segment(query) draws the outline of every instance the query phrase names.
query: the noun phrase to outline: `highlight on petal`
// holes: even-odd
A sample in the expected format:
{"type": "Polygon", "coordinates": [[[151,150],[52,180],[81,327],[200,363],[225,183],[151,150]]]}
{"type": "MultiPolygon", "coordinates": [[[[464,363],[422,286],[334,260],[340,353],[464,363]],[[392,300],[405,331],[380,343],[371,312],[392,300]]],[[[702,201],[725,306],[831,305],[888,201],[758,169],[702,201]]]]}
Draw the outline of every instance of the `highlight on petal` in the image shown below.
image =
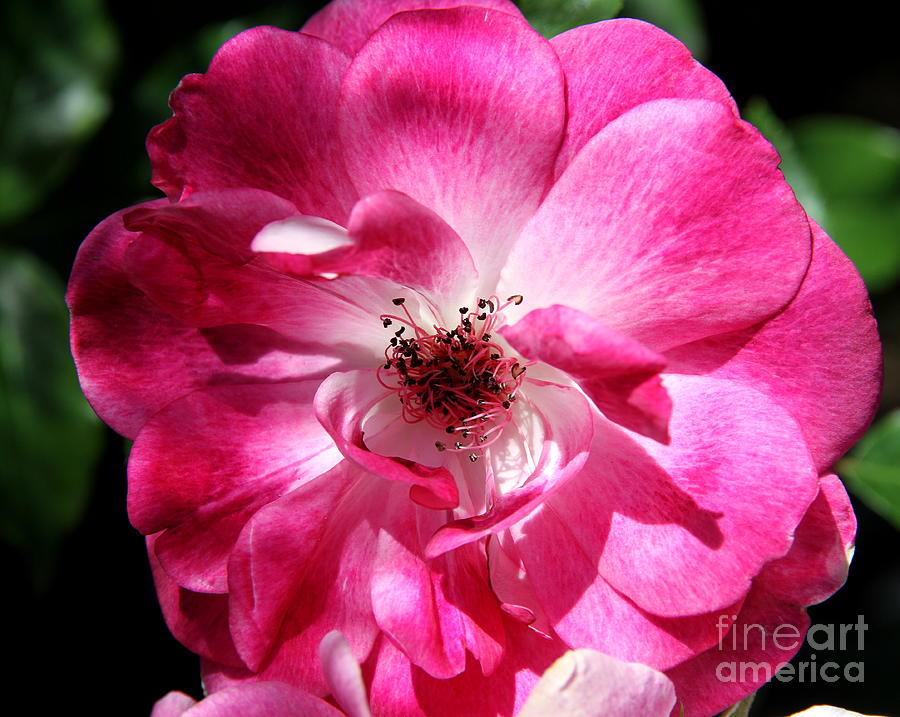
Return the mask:
{"type": "Polygon", "coordinates": [[[581,649],[569,651],[561,657],[545,672],[520,711],[517,717],[544,717],[551,714],[560,717],[589,717],[593,715],[608,717],[668,717],[676,701],[674,686],[665,675],[642,664],[624,662],[592,650],[581,649]]]}
{"type": "Polygon", "coordinates": [[[319,649],[320,660],[331,694],[348,717],[371,717],[365,688],[359,664],[353,655],[343,635],[338,631],[329,632],[322,640],[319,649]]]}

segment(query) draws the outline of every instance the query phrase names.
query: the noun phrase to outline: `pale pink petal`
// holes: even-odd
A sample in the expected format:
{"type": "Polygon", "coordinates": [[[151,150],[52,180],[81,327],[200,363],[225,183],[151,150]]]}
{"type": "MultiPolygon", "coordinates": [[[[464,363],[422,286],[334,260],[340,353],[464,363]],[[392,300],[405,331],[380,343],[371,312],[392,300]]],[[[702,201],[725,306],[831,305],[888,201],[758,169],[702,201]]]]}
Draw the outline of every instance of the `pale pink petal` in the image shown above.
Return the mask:
{"type": "Polygon", "coordinates": [[[138,436],[130,455],[128,506],[132,524],[147,535],[166,529],[156,542],[155,551],[168,572],[187,588],[202,592],[225,592],[227,557],[244,524],[259,507],[278,498],[292,488],[325,472],[341,460],[341,456],[312,413],[312,400],[319,382],[214,387],[198,391],[170,404],[151,419],[138,436]]]}
{"type": "MultiPolygon", "coordinates": [[[[593,468],[593,480],[601,487],[596,509],[612,512],[610,528],[599,564],[600,572],[614,587],[654,614],[673,616],[698,614],[725,607],[743,598],[763,564],[788,552],[796,526],[817,493],[818,479],[794,419],[763,395],[731,382],[700,377],[668,376],[665,383],[673,401],[670,446],[635,435],[633,442],[608,430],[596,432],[598,445],[603,445],[610,464],[593,468]]],[[[555,505],[573,507],[585,499],[582,491],[595,489],[585,480],[573,481],[555,505]]],[[[593,538],[585,525],[579,542],[587,546],[593,538]]]]}
{"type": "Polygon", "coordinates": [[[558,55],[566,76],[568,118],[566,138],[557,161],[557,174],[561,173],[581,148],[603,127],[631,108],[648,101],[666,98],[689,98],[713,100],[721,103],[737,114],[735,105],[722,81],[694,60],[689,51],[681,42],[653,25],[629,18],[623,18],[577,27],[552,38],[551,42],[558,55]]]}
{"type": "Polygon", "coordinates": [[[332,471],[260,509],[246,525],[234,549],[228,566],[231,630],[237,649],[246,663],[263,677],[307,686],[316,685],[316,692],[325,693],[324,677],[318,669],[318,651],[322,638],[334,629],[342,630],[358,659],[365,659],[377,632],[369,599],[369,585],[375,550],[377,525],[372,525],[371,505],[391,499],[390,487],[345,461],[332,471]]]}
{"type": "Polygon", "coordinates": [[[186,712],[187,717],[342,717],[343,713],[323,700],[308,693],[284,683],[271,681],[257,681],[228,688],[211,694],[186,712]]]}
{"type": "Polygon", "coordinates": [[[553,306],[532,311],[514,325],[502,328],[500,332],[518,352],[527,358],[541,361],[562,370],[575,379],[606,417],[630,429],[664,442],[669,441],[667,432],[671,403],[658,375],[665,365],[665,358],[637,342],[610,329],[597,320],[578,310],[559,305],[553,306]]]}
{"type": "Polygon", "coordinates": [[[426,552],[429,557],[435,557],[462,545],[501,531],[523,518],[578,473],[588,458],[593,434],[591,412],[588,403],[576,389],[538,381],[528,380],[525,391],[520,391],[519,400],[531,403],[543,425],[543,441],[536,465],[522,486],[496,496],[493,503],[484,514],[456,520],[441,527],[429,541],[426,552]]]}
{"type": "Polygon", "coordinates": [[[169,99],[174,116],[150,132],[147,145],[154,168],[153,183],[175,200],[199,190],[248,187],[268,190],[293,202],[302,213],[323,217],[343,224],[356,197],[345,170],[336,131],[336,111],[340,80],[350,60],[330,44],[309,36],[269,27],[250,28],[225,44],[216,54],[206,75],[186,75],[169,99]]]}
{"type": "Polygon", "coordinates": [[[819,603],[831,595],[845,582],[854,548],[856,520],[849,498],[839,478],[832,473],[820,478],[818,495],[808,509],[796,531],[791,549],[785,556],[766,565],[756,579],[756,583],[783,601],[805,606],[819,603]]]}
{"type": "Polygon", "coordinates": [[[319,420],[332,437],[342,453],[361,467],[386,479],[410,484],[410,498],[429,508],[455,508],[459,501],[458,490],[452,474],[443,467],[432,468],[407,459],[386,457],[372,452],[363,443],[363,421],[372,408],[381,401],[395,399],[395,395],[378,383],[375,370],[333,373],[321,384],[315,397],[315,409],[319,420]]]}
{"type": "Polygon", "coordinates": [[[319,651],[320,661],[331,694],[348,717],[371,717],[366,690],[359,665],[342,633],[334,631],[325,635],[320,644],[319,651]]]}
{"type": "Polygon", "coordinates": [[[147,546],[150,564],[158,599],[167,626],[177,640],[190,650],[203,658],[234,667],[243,667],[243,663],[236,650],[229,631],[228,599],[227,595],[192,592],[181,587],[165,572],[155,555],[154,545],[157,535],[147,537],[147,546]]]}
{"type": "Polygon", "coordinates": [[[609,519],[597,502],[597,491],[586,484],[580,505],[561,505],[555,497],[511,531],[534,593],[555,632],[570,646],[589,647],[622,660],[640,662],[658,669],[667,669],[709,647],[716,642],[715,614],[703,614],[674,618],[661,617],[648,612],[614,589],[598,572],[600,555],[607,532],[609,519]]]}
{"type": "Polygon", "coordinates": [[[172,691],[156,702],[153,707],[150,717],[179,717],[191,707],[196,704],[195,700],[182,692],[172,691]]]}
{"type": "Polygon", "coordinates": [[[818,225],[813,224],[814,248],[810,267],[798,294],[782,313],[769,321],[745,330],[686,345],[667,353],[672,371],[720,376],[749,385],[765,393],[791,413],[799,423],[820,471],[825,471],[859,439],[870,423],[878,404],[882,374],[882,358],[876,325],[865,287],[854,266],[818,225]]]}
{"type": "Polygon", "coordinates": [[[509,247],[548,188],[564,124],[565,108],[563,78],[553,48],[521,19],[505,12],[473,7],[458,7],[445,10],[422,10],[394,15],[375,32],[355,59],[343,81],[339,114],[339,129],[353,183],[364,194],[391,188],[402,192],[439,214],[469,246],[484,287],[493,288],[509,247]]]}
{"type": "Polygon", "coordinates": [[[675,688],[666,676],[642,664],[624,662],[592,650],[581,649],[568,652],[556,661],[543,675],[517,717],[627,717],[668,717],[675,704],[675,688]]]}
{"type": "Polygon", "coordinates": [[[436,9],[466,5],[495,9],[520,16],[518,8],[507,0],[379,0],[375,2],[367,2],[363,0],[333,0],[309,19],[302,29],[303,33],[324,39],[338,47],[351,57],[361,48],[371,34],[390,17],[399,12],[420,9],[436,9]]]}
{"type": "Polygon", "coordinates": [[[608,327],[659,351],[695,339],[751,325],[781,309],[793,297],[807,269],[810,251],[810,230],[804,214],[776,166],[780,160],[771,146],[749,125],[737,119],[729,108],[712,101],[671,99],[645,103],[620,116],[595,135],[566,169],[518,240],[503,273],[499,294],[522,293],[529,308],[563,304],[592,315],[608,327]],[[565,251],[558,251],[560,240],[565,241],[565,251]]]}
{"type": "Polygon", "coordinates": [[[877,717],[879,716],[865,715],[860,713],[831,706],[820,705],[808,708],[802,712],[794,714],[790,717],[877,717]]]}
{"type": "Polygon", "coordinates": [[[810,620],[802,608],[781,602],[761,590],[754,589],[747,598],[735,622],[727,628],[734,615],[723,614],[723,626],[718,644],[693,658],[665,672],[675,685],[679,703],[684,703],[685,717],[706,717],[719,712],[754,692],[775,674],[781,665],[790,660],[802,644],[810,620]]]}

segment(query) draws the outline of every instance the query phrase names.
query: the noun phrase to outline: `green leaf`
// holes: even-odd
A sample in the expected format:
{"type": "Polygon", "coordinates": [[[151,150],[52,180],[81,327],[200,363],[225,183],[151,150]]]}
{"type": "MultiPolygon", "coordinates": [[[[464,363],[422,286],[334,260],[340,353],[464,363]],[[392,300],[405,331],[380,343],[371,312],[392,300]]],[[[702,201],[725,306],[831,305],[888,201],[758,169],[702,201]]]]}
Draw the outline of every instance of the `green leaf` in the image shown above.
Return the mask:
{"type": "Polygon", "coordinates": [[[615,17],[622,8],[623,0],[518,0],[517,4],[527,19],[538,32],[549,38],[577,26],[591,23],[615,17]]]}
{"type": "Polygon", "coordinates": [[[29,254],[0,252],[0,456],[0,537],[29,556],[38,585],[48,580],[60,538],[80,521],[87,499],[94,466],[102,440],[102,427],[82,396],[68,347],[67,315],[61,282],[29,254]]]}
{"type": "Polygon", "coordinates": [[[696,59],[703,60],[707,50],[707,40],[700,6],[696,0],[626,0],[621,15],[648,21],[665,30],[679,39],[689,48],[696,59]]]}
{"type": "Polygon", "coordinates": [[[756,97],[749,101],[743,111],[744,118],[756,126],[760,131],[776,148],[781,156],[780,168],[794,191],[798,200],[807,212],[821,224],[827,224],[826,206],[816,180],[809,172],[793,138],[792,134],[775,114],[764,98],[756,97]]]}
{"type": "Polygon", "coordinates": [[[900,190],[900,131],[859,117],[813,116],[797,122],[792,125],[797,147],[807,167],[818,179],[822,192],[829,197],[871,198],[897,195],[900,190]]]}
{"type": "Polygon", "coordinates": [[[26,0],[6,0],[0,7],[0,98],[0,226],[7,224],[34,208],[45,194],[62,179],[76,157],[78,148],[99,126],[110,110],[106,87],[118,54],[116,35],[100,0],[55,0],[48,5],[26,0]]]}
{"type": "Polygon", "coordinates": [[[837,469],[851,491],[871,508],[900,529],[900,410],[897,410],[877,422],[864,437],[850,455],[838,463],[837,469]]]}
{"type": "Polygon", "coordinates": [[[737,703],[722,713],[721,717],[748,717],[750,713],[750,709],[755,699],[756,693],[753,693],[739,703],[737,703]]]}

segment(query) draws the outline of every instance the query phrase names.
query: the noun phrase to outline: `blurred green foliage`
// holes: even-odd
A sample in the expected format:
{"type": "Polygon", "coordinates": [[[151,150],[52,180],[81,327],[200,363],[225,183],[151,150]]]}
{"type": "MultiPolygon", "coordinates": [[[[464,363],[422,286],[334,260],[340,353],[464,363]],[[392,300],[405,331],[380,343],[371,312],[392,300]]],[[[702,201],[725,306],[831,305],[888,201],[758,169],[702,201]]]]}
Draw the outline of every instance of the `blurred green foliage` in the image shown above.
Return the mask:
{"type": "Polygon", "coordinates": [[[615,17],[623,7],[623,0],[516,0],[519,7],[534,28],[546,37],[552,37],[574,27],[615,17]]]}
{"type": "Polygon", "coordinates": [[[102,0],[57,0],[50,11],[43,4],[24,0],[5,0],[0,6],[0,227],[36,208],[42,198],[63,179],[76,156],[78,148],[98,128],[110,109],[107,87],[118,52],[116,34],[106,15],[102,0]]]}
{"type": "Polygon", "coordinates": [[[101,426],[82,395],[68,350],[68,316],[63,296],[63,286],[50,270],[27,254],[0,250],[0,456],[0,537],[28,555],[37,586],[47,583],[60,539],[79,522],[89,496],[93,472],[102,437],[101,426]]]}
{"type": "Polygon", "coordinates": [[[875,424],[857,446],[853,453],[839,463],[838,470],[854,494],[866,501],[869,506],[900,529],[900,409],[888,415],[875,424]]]}

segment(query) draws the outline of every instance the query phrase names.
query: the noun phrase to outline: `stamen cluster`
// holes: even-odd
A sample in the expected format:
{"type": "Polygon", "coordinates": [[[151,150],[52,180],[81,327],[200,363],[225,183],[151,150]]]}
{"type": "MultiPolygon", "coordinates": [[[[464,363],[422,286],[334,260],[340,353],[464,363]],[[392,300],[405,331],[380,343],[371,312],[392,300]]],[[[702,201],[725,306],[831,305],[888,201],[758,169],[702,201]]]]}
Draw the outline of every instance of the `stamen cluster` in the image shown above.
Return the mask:
{"type": "Polygon", "coordinates": [[[513,295],[502,305],[496,296],[476,300],[477,311],[465,306],[459,308],[460,322],[452,331],[434,324],[432,334],[418,325],[405,306],[403,298],[394,299],[393,304],[402,308],[404,316],[383,314],[379,317],[385,328],[400,323],[385,351],[386,363],[378,369],[378,380],[385,387],[397,391],[402,407],[402,417],[408,424],[426,420],[433,427],[443,429],[450,437],[446,443],[441,441],[435,443],[437,450],[468,451],[471,462],[477,462],[481,449],[495,442],[511,419],[512,404],[516,399],[526,366],[514,358],[505,356],[502,347],[491,340],[493,331],[500,321],[501,312],[509,305],[522,303],[522,295],[513,295]]]}

